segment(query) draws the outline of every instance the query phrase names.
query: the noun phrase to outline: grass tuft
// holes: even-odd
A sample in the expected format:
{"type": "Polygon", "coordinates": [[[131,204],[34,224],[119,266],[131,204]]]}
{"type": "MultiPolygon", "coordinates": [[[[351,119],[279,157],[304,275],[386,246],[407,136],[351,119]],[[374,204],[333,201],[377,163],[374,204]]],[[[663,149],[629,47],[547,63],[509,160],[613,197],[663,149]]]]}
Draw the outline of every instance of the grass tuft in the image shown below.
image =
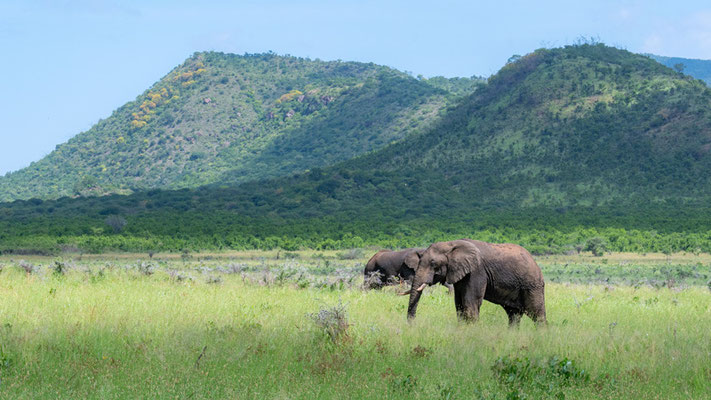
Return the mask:
{"type": "Polygon", "coordinates": [[[332,343],[337,344],[342,342],[348,339],[348,333],[349,325],[345,306],[339,300],[338,304],[332,307],[321,308],[317,313],[309,314],[309,316],[312,320],[328,337],[332,343]]]}
{"type": "Polygon", "coordinates": [[[19,264],[20,268],[24,270],[27,275],[29,275],[35,272],[36,270],[36,266],[24,260],[20,260],[18,264],[19,264]]]}

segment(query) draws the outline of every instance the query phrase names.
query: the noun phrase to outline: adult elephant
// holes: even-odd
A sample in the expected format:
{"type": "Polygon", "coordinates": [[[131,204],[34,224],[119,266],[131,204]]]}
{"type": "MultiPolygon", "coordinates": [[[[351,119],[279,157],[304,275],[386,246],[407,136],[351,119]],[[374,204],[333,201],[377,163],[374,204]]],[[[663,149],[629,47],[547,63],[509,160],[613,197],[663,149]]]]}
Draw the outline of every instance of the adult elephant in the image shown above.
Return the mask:
{"type": "Polygon", "coordinates": [[[421,256],[410,290],[402,294],[409,295],[408,320],[414,319],[419,300],[425,287],[432,282],[435,276],[445,276],[446,282],[454,285],[454,296],[456,312],[459,318],[466,321],[477,321],[483,299],[501,305],[508,315],[510,326],[517,325],[524,313],[537,323],[546,323],[543,275],[540,268],[526,249],[514,244],[494,244],[468,239],[451,241],[433,243],[421,256]]]}
{"type": "MultiPolygon", "coordinates": [[[[410,248],[399,251],[381,250],[373,255],[366,265],[364,272],[364,283],[367,288],[380,288],[385,285],[391,284],[398,280],[410,281],[414,276],[421,257],[425,250],[421,248],[410,248]],[[377,279],[372,275],[379,274],[377,279]]],[[[430,283],[431,284],[441,283],[447,287],[451,293],[453,289],[452,285],[445,284],[445,276],[435,275],[430,283]]]]}

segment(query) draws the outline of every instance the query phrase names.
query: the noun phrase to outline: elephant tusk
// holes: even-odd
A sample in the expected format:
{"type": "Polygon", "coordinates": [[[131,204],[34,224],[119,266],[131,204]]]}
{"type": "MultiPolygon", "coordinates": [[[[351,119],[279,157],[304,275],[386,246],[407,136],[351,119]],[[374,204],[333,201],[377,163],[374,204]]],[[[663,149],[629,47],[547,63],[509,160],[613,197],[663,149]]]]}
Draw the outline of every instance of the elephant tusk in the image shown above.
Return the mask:
{"type": "MultiPolygon", "coordinates": [[[[413,290],[408,290],[408,291],[397,293],[402,296],[410,295],[412,291],[413,290]]],[[[423,283],[421,286],[416,289],[417,292],[421,292],[427,285],[426,283],[423,283]]]]}

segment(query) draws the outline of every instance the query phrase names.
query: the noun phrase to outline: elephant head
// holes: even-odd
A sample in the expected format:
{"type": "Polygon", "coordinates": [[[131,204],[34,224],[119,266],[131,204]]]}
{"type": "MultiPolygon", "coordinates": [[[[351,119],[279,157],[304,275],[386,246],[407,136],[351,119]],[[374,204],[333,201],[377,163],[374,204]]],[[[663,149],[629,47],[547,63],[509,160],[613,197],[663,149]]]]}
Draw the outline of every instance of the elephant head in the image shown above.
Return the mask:
{"type": "Polygon", "coordinates": [[[398,251],[382,250],[373,255],[366,265],[364,272],[364,287],[369,288],[380,288],[385,285],[398,284],[403,280],[411,282],[420,259],[425,249],[406,249],[398,251]]]}
{"type": "Polygon", "coordinates": [[[447,284],[454,284],[476,269],[480,264],[480,257],[478,249],[473,243],[463,240],[456,240],[449,242],[440,242],[432,244],[421,256],[412,284],[410,291],[402,294],[409,294],[408,319],[414,319],[416,312],[417,306],[423,290],[427,286],[444,280],[447,284]]]}
{"type": "Polygon", "coordinates": [[[414,249],[408,252],[403,260],[403,264],[400,270],[400,276],[403,280],[408,281],[412,279],[419,264],[421,257],[426,249],[414,249]]]}

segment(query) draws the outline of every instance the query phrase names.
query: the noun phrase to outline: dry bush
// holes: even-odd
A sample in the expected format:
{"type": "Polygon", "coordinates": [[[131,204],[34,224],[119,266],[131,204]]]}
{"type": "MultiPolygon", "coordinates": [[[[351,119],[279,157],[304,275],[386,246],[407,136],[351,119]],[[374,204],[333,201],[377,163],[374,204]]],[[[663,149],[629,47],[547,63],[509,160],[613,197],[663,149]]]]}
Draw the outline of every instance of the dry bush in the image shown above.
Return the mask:
{"type": "Polygon", "coordinates": [[[340,301],[337,305],[332,307],[322,308],[316,313],[308,315],[320,329],[322,329],[333,343],[341,343],[349,337],[348,334],[349,325],[347,317],[347,313],[344,305],[340,301]]]}

